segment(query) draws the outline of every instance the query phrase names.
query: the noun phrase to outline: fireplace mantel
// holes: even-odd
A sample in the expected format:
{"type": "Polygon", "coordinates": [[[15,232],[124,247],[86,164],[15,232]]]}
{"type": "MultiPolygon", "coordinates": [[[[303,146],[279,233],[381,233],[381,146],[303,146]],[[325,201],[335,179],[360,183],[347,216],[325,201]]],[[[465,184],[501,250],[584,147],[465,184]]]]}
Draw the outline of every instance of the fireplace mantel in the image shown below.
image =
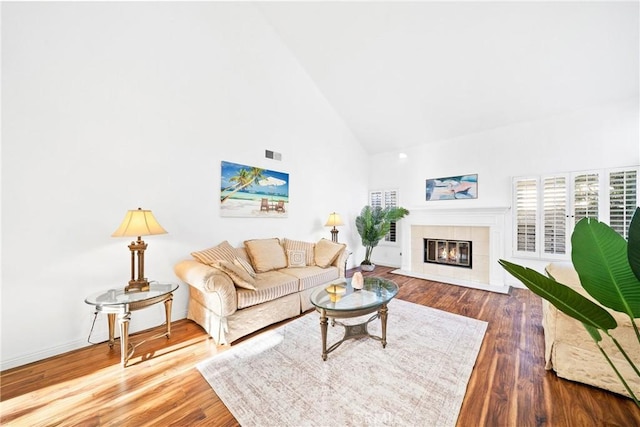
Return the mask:
{"type": "MultiPolygon", "coordinates": [[[[416,247],[412,243],[412,232],[413,226],[441,226],[464,227],[487,227],[489,231],[489,276],[488,283],[462,283],[458,280],[449,280],[450,283],[483,288],[502,292],[506,289],[504,270],[498,265],[498,260],[505,257],[505,235],[507,215],[510,210],[509,207],[476,207],[472,208],[409,208],[410,214],[402,220],[401,234],[402,240],[402,263],[401,272],[411,275],[412,269],[412,246],[416,247]]],[[[429,279],[442,281],[443,277],[423,277],[429,279]]],[[[423,276],[416,273],[417,278],[423,276]]]]}

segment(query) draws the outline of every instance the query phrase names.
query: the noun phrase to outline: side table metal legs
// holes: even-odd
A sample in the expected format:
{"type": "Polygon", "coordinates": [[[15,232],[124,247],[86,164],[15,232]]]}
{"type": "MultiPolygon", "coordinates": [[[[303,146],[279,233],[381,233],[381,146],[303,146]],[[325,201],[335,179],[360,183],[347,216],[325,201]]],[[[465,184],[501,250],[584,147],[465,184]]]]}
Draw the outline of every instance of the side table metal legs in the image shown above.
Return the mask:
{"type": "Polygon", "coordinates": [[[115,320],[116,314],[114,313],[109,313],[107,314],[108,318],[109,338],[109,347],[112,349],[115,343],[115,331],[114,333],[115,326],[115,320]]]}
{"type": "MultiPolygon", "coordinates": [[[[327,355],[338,347],[345,341],[352,338],[367,337],[372,338],[381,342],[383,348],[386,348],[387,341],[386,335],[388,312],[387,304],[383,304],[374,315],[365,322],[353,325],[347,325],[336,321],[334,317],[331,318],[332,327],[336,324],[344,327],[345,331],[342,339],[334,343],[328,348],[327,347],[328,318],[326,309],[320,309],[320,321],[322,344],[322,357],[323,361],[327,361],[327,355]],[[379,317],[381,324],[381,336],[370,335],[367,325],[379,317]]],[[[356,317],[360,315],[371,313],[373,311],[355,311],[351,313],[342,313],[344,317],[356,317]]]]}
{"type": "Polygon", "coordinates": [[[124,367],[133,353],[133,351],[129,352],[129,324],[131,313],[128,311],[118,315],[119,325],[120,323],[121,355],[121,362],[124,367]]]}
{"type": "Polygon", "coordinates": [[[321,311],[320,324],[321,328],[322,346],[322,358],[325,362],[327,358],[327,338],[328,320],[326,314],[326,310],[322,309],[321,311]]]}
{"type": "Polygon", "coordinates": [[[381,339],[382,347],[385,348],[387,343],[386,338],[386,329],[387,323],[388,309],[386,304],[385,304],[380,308],[379,313],[378,311],[381,321],[381,339]]]}
{"type": "MultiPolygon", "coordinates": [[[[134,355],[135,345],[129,350],[129,324],[131,317],[131,311],[144,307],[131,306],[130,308],[128,304],[123,308],[116,311],[107,313],[108,318],[109,336],[109,347],[113,348],[115,344],[115,322],[117,317],[120,330],[121,352],[121,364],[126,367],[127,362],[134,355]]],[[[171,293],[164,301],[166,321],[166,332],[163,334],[169,340],[171,333],[171,315],[173,295],[171,293]]],[[[163,335],[156,335],[152,338],[158,338],[163,335]]]]}
{"type": "Polygon", "coordinates": [[[166,323],[166,339],[170,338],[171,332],[171,318],[172,298],[173,300],[172,295],[164,302],[165,307],[166,323]]]}
{"type": "MultiPolygon", "coordinates": [[[[128,348],[129,344],[129,325],[131,313],[128,311],[117,313],[117,314],[120,331],[121,349],[121,362],[123,366],[125,366],[133,352],[129,352],[128,348]]],[[[113,348],[115,341],[115,327],[116,313],[107,313],[109,333],[109,347],[113,348]]]]}

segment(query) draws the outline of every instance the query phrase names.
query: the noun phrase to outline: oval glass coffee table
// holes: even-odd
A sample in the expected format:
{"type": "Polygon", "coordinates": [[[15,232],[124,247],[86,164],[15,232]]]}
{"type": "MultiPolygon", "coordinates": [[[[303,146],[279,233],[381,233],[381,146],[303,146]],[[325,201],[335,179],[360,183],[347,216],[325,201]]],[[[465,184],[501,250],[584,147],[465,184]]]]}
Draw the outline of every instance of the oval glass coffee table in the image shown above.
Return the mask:
{"type": "Polygon", "coordinates": [[[398,292],[398,285],[390,280],[377,277],[365,277],[363,289],[359,290],[353,290],[350,278],[341,283],[337,283],[317,289],[310,295],[310,300],[320,314],[320,323],[322,339],[322,359],[326,360],[328,354],[337,348],[345,341],[352,338],[369,337],[381,341],[382,347],[386,348],[386,328],[388,311],[387,304],[398,292]],[[337,324],[345,328],[344,338],[327,348],[327,331],[329,317],[333,325],[337,324]],[[347,325],[337,321],[335,319],[351,318],[365,315],[376,312],[365,322],[354,325],[347,325]],[[369,323],[379,318],[381,322],[381,337],[369,334],[367,327],[369,323]]]}

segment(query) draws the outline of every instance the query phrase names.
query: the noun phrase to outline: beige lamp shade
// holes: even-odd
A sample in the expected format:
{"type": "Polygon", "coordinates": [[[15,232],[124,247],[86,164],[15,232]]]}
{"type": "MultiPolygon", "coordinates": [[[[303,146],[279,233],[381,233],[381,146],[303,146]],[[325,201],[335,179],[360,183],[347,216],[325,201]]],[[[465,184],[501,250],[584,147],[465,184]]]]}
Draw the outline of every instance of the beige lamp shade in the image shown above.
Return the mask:
{"type": "Polygon", "coordinates": [[[327,226],[332,226],[332,227],[345,225],[344,224],[339,214],[338,214],[334,212],[329,215],[328,222],[324,225],[327,226]]]}
{"type": "Polygon", "coordinates": [[[130,210],[126,213],[125,217],[117,230],[112,235],[112,237],[133,237],[151,235],[166,234],[167,232],[157,221],[151,211],[139,208],[136,210],[130,210]]]}

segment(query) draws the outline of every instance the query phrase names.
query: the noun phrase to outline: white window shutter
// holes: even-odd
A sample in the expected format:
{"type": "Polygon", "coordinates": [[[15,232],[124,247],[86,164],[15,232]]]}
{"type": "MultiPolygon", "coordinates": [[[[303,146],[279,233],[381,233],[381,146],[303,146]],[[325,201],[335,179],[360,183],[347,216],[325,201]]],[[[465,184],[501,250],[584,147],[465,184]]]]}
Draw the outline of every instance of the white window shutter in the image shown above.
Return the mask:
{"type": "Polygon", "coordinates": [[[635,210],[638,205],[637,192],[637,187],[638,173],[637,169],[613,171],[609,173],[609,225],[626,239],[628,238],[628,230],[635,210]]]}
{"type": "Polygon", "coordinates": [[[516,234],[516,251],[521,252],[536,253],[537,213],[538,189],[538,180],[534,178],[525,179],[517,180],[515,184],[515,202],[516,208],[515,212],[516,234]]]}
{"type": "Polygon", "coordinates": [[[582,174],[574,175],[574,187],[573,191],[574,195],[573,199],[574,205],[574,218],[576,223],[583,218],[588,217],[595,218],[599,218],[599,177],[598,173],[586,173],[582,174]]]}
{"type": "Polygon", "coordinates": [[[544,236],[543,237],[543,249],[546,254],[566,254],[567,220],[567,189],[565,176],[553,176],[543,178],[542,194],[544,236]]]}
{"type": "Polygon", "coordinates": [[[373,207],[384,207],[383,204],[383,192],[381,191],[373,191],[371,192],[370,193],[370,198],[369,205],[373,207]]]}
{"type": "MultiPolygon", "coordinates": [[[[398,207],[398,190],[380,190],[378,191],[371,191],[369,195],[369,202],[370,206],[383,208],[390,207],[398,207]]],[[[384,241],[393,243],[397,242],[397,224],[392,221],[389,233],[385,236],[384,241]]]]}

